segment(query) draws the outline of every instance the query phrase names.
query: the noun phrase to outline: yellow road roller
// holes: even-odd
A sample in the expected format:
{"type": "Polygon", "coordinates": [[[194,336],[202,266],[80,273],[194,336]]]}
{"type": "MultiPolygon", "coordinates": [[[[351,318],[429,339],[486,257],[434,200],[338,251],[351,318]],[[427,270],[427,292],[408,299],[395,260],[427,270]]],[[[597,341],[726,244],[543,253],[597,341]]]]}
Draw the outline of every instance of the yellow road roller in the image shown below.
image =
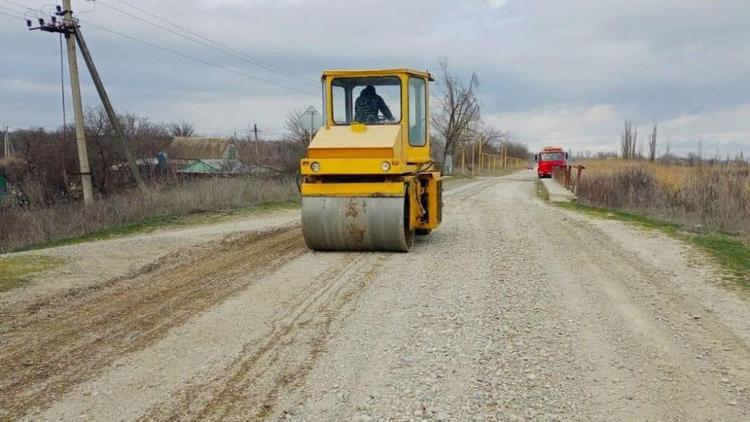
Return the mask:
{"type": "Polygon", "coordinates": [[[324,108],[324,124],[311,141],[306,156],[301,161],[302,226],[306,244],[314,250],[363,251],[408,251],[413,244],[415,234],[426,234],[440,225],[442,209],[441,172],[435,171],[430,156],[429,82],[433,80],[428,72],[406,69],[381,69],[376,70],[329,70],[322,73],[324,108]]]}

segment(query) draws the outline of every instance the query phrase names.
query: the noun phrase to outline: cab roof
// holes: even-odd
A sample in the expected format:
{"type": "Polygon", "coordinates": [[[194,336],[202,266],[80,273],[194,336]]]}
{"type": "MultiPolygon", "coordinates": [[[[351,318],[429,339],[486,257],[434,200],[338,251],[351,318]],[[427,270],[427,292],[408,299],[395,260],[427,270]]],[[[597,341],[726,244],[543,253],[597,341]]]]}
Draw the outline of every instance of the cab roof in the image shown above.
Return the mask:
{"type": "Polygon", "coordinates": [[[368,69],[346,70],[325,70],[321,73],[323,77],[336,76],[340,76],[355,77],[359,76],[363,77],[372,76],[387,76],[401,74],[407,74],[426,78],[430,81],[434,80],[429,72],[406,68],[388,68],[384,69],[368,69]]]}

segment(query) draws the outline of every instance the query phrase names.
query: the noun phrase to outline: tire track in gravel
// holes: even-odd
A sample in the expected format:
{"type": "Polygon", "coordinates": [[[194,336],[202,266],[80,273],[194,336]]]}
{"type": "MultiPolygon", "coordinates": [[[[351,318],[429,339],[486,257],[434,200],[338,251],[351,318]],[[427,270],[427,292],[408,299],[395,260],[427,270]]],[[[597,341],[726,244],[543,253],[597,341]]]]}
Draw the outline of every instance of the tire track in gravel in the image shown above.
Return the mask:
{"type": "Polygon", "coordinates": [[[406,395],[423,394],[435,397],[434,401],[426,399],[421,415],[426,418],[437,415],[439,409],[459,407],[467,393],[465,382],[453,382],[471,377],[471,356],[463,354],[458,359],[450,353],[464,335],[471,335],[477,324],[476,301],[484,295],[473,288],[483,284],[486,275],[482,261],[486,253],[463,230],[467,224],[478,229],[484,227],[481,217],[472,212],[476,202],[492,185],[483,181],[469,189],[453,192],[446,201],[445,225],[427,238],[421,238],[408,254],[392,254],[377,274],[372,287],[360,298],[356,311],[346,319],[336,322],[337,330],[303,386],[279,396],[279,407],[285,412],[270,415],[265,420],[313,421],[318,420],[409,420],[414,411],[407,408],[400,418],[378,418],[378,413],[386,415],[408,404],[403,395],[391,397],[385,392],[397,388],[407,391],[406,395]],[[425,385],[425,380],[431,380],[432,386],[425,385]],[[425,352],[430,358],[423,360],[425,352]],[[452,276],[456,280],[447,282],[452,276]]]}
{"type": "Polygon", "coordinates": [[[346,318],[346,314],[355,310],[357,298],[365,292],[377,269],[382,266],[388,255],[382,254],[345,254],[338,265],[318,275],[307,288],[299,293],[267,323],[272,327],[270,334],[260,341],[247,344],[242,353],[222,371],[209,379],[202,378],[188,384],[189,386],[175,393],[169,401],[155,406],[145,413],[139,420],[225,420],[229,419],[254,420],[264,419],[275,412],[278,397],[300,387],[319,356],[325,351],[333,320],[346,318]]]}
{"type": "Polygon", "coordinates": [[[291,259],[307,252],[299,227],[295,225],[283,228],[228,237],[222,241],[210,243],[171,254],[133,275],[25,309],[6,309],[1,316],[0,346],[3,350],[0,362],[0,418],[13,419],[23,414],[31,407],[43,407],[79,383],[92,378],[119,357],[141,349],[163,337],[169,330],[245,288],[255,280],[278,269],[291,259]]]}
{"type": "MultiPolygon", "coordinates": [[[[748,388],[750,355],[746,344],[737,334],[709,314],[693,319],[692,314],[703,309],[696,296],[679,290],[668,274],[626,251],[613,239],[585,219],[551,207],[525,204],[526,214],[510,210],[519,229],[517,241],[521,244],[536,244],[536,248],[529,249],[531,261],[544,264],[529,271],[540,272],[531,277],[545,280],[537,296],[550,304],[539,308],[529,306],[527,316],[553,309],[560,314],[554,330],[565,334],[564,339],[576,339],[577,348],[571,349],[563,341],[556,349],[569,348],[570,381],[543,378],[547,384],[565,383],[568,387],[556,391],[579,390],[579,400],[566,393],[562,401],[574,406],[561,413],[589,419],[636,420],[652,419],[741,420],[750,413],[740,393],[748,388]]],[[[544,411],[559,415],[561,408],[543,406],[544,411]]],[[[523,379],[523,376],[509,376],[510,379],[523,379]]],[[[515,410],[524,415],[523,407],[515,410]]],[[[539,344],[552,342],[534,340],[539,344]]],[[[556,357],[555,362],[567,362],[556,357]]]]}
{"type": "MultiPolygon", "coordinates": [[[[578,270],[585,269],[575,287],[579,293],[579,305],[589,309],[599,323],[591,328],[599,334],[596,344],[602,344],[602,338],[613,348],[610,357],[619,363],[597,362],[600,367],[609,367],[610,372],[618,372],[618,389],[627,400],[641,406],[642,416],[687,417],[726,420],[750,414],[747,404],[729,385],[730,381],[744,391],[750,386],[750,367],[743,363],[750,362],[750,352],[744,340],[704,309],[697,297],[685,294],[676,289],[668,274],[620,248],[615,248],[611,239],[585,221],[564,219],[561,225],[558,217],[545,221],[545,230],[563,240],[556,248],[558,254],[575,252],[578,270]],[[658,404],[653,396],[670,398],[658,404]],[[651,390],[649,396],[641,393],[651,390]]],[[[600,397],[600,401],[613,401],[611,397],[600,397]]],[[[633,414],[632,410],[622,414],[622,418],[633,414]]]]}
{"type": "MultiPolygon", "coordinates": [[[[286,396],[303,385],[318,356],[325,350],[332,321],[345,319],[347,314],[356,310],[356,301],[366,290],[377,269],[385,266],[390,254],[370,253],[366,254],[350,253],[344,254],[335,267],[326,269],[320,274],[313,271],[314,278],[308,287],[289,300],[268,323],[272,327],[271,332],[262,342],[247,344],[237,359],[220,372],[208,379],[204,377],[187,382],[189,386],[176,392],[168,402],[155,405],[141,416],[140,420],[185,420],[224,419],[243,414],[243,418],[261,419],[280,412],[276,405],[279,397],[286,396]]],[[[466,198],[476,198],[478,193],[492,186],[487,180],[466,183],[445,191],[445,196],[458,201],[460,206],[467,206],[466,198]]]]}

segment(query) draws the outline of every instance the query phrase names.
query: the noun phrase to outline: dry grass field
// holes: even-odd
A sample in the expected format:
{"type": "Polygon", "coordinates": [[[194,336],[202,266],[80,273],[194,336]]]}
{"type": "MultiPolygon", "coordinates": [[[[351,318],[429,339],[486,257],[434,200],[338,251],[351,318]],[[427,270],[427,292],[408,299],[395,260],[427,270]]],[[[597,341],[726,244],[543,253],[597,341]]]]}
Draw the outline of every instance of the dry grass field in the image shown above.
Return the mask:
{"type": "Polygon", "coordinates": [[[579,195],[584,203],[590,205],[624,210],[680,224],[696,231],[719,232],[738,235],[750,244],[750,167],[746,165],[712,166],[691,166],[620,160],[587,160],[582,163],[586,166],[579,189],[579,195]]]}
{"type": "Polygon", "coordinates": [[[254,206],[265,203],[279,203],[298,200],[297,186],[291,178],[275,179],[245,177],[241,178],[211,178],[173,185],[154,185],[146,195],[136,191],[118,194],[96,201],[91,207],[85,207],[79,203],[67,204],[63,203],[45,207],[24,208],[3,204],[3,226],[0,232],[0,253],[69,240],[113,234],[123,234],[176,221],[180,217],[203,212],[217,212],[254,206]]]}

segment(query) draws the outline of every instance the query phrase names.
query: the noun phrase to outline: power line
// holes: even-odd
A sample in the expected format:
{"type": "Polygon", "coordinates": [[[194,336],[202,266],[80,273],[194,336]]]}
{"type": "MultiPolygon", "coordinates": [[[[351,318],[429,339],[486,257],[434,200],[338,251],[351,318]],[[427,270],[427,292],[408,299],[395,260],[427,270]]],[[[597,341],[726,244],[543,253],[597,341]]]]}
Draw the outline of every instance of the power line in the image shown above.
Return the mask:
{"type": "MultiPolygon", "coordinates": [[[[307,83],[312,83],[317,85],[319,81],[282,68],[251,56],[243,52],[195,32],[189,29],[173,23],[127,1],[123,0],[115,0],[130,7],[150,17],[182,31],[202,40],[206,41],[224,50],[224,53],[248,62],[256,66],[262,67],[269,71],[279,72],[298,79],[307,83]]],[[[100,1],[98,2],[106,6],[122,12],[128,13],[100,1]]],[[[153,23],[147,22],[153,25],[153,23]]]]}
{"type": "MultiPolygon", "coordinates": [[[[29,11],[36,12],[41,12],[41,9],[34,9],[23,4],[10,0],[1,0],[4,1],[10,4],[20,7],[29,11]]],[[[21,13],[20,11],[14,10],[15,11],[19,13],[21,13]]]]}
{"type": "MultiPolygon", "coordinates": [[[[267,79],[255,76],[251,74],[223,66],[191,55],[186,54],[171,48],[167,47],[120,32],[93,23],[82,19],[77,20],[103,31],[112,33],[121,37],[186,58],[208,66],[214,67],[225,71],[243,76],[247,78],[279,87],[317,97],[318,93],[280,83],[267,79]]],[[[40,13],[41,11],[10,0],[0,0],[10,3],[28,10],[28,11],[40,13]]],[[[136,9],[141,10],[141,9],[126,2],[123,2],[136,9]]],[[[195,35],[212,42],[217,43],[197,34],[195,35]]],[[[26,19],[23,17],[7,15],[9,16],[21,19],[26,19]]],[[[9,9],[16,13],[21,13],[19,10],[9,9]]],[[[172,25],[189,32],[190,31],[170,23],[172,25]]]]}
{"type": "Polygon", "coordinates": [[[282,88],[295,91],[317,97],[318,93],[298,88],[255,76],[238,70],[233,69],[190,55],[181,52],[173,49],[120,32],[101,26],[85,20],[79,19],[80,22],[84,22],[88,25],[103,31],[109,32],[124,38],[185,58],[192,60],[205,65],[220,69],[225,71],[243,76],[250,79],[276,86],[282,88]]]}
{"type": "MultiPolygon", "coordinates": [[[[220,49],[200,39],[199,36],[188,36],[160,24],[152,22],[141,17],[119,8],[100,1],[97,2],[103,5],[132,18],[161,29],[170,33],[198,44],[214,51],[221,53],[262,68],[278,73],[278,70],[270,67],[259,64],[240,55],[220,49]]],[[[306,78],[294,75],[293,78],[308,84],[312,84],[312,82],[306,78]]]]}
{"type": "Polygon", "coordinates": [[[35,10],[33,9],[20,3],[15,2],[11,0],[1,0],[4,1],[7,3],[14,4],[12,5],[18,6],[22,8],[30,10],[35,10]]]}
{"type": "Polygon", "coordinates": [[[14,9],[8,8],[0,5],[0,9],[4,9],[5,11],[0,10],[0,14],[14,18],[24,20],[25,18],[24,16],[20,14],[21,12],[14,9]],[[14,14],[12,13],[18,13],[18,15],[14,14]]]}
{"type": "Polygon", "coordinates": [[[21,16],[14,15],[0,11],[0,15],[2,15],[15,19],[25,20],[25,18],[21,16]]]}

